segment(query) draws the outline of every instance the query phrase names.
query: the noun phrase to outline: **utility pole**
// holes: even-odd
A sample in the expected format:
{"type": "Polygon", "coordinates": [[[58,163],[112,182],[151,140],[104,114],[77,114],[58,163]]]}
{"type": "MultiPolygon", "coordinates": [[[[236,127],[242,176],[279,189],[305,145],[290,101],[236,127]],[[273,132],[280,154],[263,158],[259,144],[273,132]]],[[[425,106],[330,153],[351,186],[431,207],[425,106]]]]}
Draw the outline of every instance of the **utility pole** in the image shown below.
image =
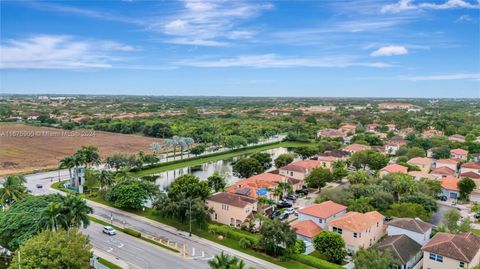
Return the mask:
{"type": "Polygon", "coordinates": [[[192,229],[191,222],[192,221],[191,210],[191,204],[192,200],[193,199],[189,198],[189,234],[190,238],[192,235],[192,231],[191,233],[192,229]]]}

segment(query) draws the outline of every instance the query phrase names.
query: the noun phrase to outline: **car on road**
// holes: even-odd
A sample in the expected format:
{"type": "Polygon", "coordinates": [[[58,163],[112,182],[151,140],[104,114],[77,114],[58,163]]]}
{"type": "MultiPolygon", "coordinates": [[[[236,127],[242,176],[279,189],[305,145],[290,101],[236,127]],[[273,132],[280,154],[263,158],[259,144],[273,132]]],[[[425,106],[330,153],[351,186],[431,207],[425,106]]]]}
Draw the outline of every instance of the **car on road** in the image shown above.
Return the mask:
{"type": "Polygon", "coordinates": [[[290,194],[285,197],[287,200],[295,201],[297,198],[297,196],[293,194],[290,194]]]}
{"type": "Polygon", "coordinates": [[[283,213],[279,216],[279,219],[283,221],[284,220],[288,219],[289,214],[285,212],[283,213]]]}
{"type": "Polygon", "coordinates": [[[108,235],[112,236],[116,234],[116,230],[110,226],[105,226],[102,231],[104,233],[108,235]]]}
{"type": "Polygon", "coordinates": [[[292,203],[289,202],[285,200],[282,200],[277,203],[277,208],[287,208],[292,207],[292,203]]]}
{"type": "Polygon", "coordinates": [[[43,188],[43,185],[39,184],[36,184],[36,188],[41,189],[43,188]]]}

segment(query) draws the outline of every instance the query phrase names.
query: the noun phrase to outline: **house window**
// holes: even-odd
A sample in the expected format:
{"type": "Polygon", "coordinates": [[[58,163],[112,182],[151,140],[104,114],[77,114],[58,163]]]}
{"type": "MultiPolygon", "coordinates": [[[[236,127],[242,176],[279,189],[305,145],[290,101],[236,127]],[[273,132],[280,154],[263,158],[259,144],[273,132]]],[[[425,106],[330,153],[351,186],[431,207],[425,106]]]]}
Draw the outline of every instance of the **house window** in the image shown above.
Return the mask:
{"type": "Polygon", "coordinates": [[[443,263],[443,256],[438,255],[434,253],[430,253],[429,255],[429,259],[435,261],[442,263],[443,263]]]}
{"type": "Polygon", "coordinates": [[[319,219],[319,223],[323,223],[323,220],[321,219],[319,219]]]}
{"type": "Polygon", "coordinates": [[[355,232],[354,231],[353,236],[354,238],[358,238],[358,234],[355,232]]]}
{"type": "Polygon", "coordinates": [[[333,229],[332,227],[333,231],[339,234],[342,234],[343,230],[341,228],[333,227],[333,229]]]}
{"type": "Polygon", "coordinates": [[[290,175],[293,176],[293,172],[290,172],[290,175]]]}
{"type": "Polygon", "coordinates": [[[465,263],[464,262],[460,262],[459,265],[460,268],[465,268],[465,263]]]}
{"type": "Polygon", "coordinates": [[[217,220],[217,213],[215,213],[215,220],[217,220]]]}

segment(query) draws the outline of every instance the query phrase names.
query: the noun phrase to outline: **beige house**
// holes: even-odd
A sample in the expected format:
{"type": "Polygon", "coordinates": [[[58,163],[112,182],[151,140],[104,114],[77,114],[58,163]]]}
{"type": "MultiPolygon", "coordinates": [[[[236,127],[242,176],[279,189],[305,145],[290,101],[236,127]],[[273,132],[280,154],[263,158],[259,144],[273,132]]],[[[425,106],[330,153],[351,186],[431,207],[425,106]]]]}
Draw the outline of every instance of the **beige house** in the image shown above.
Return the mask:
{"type": "Polygon", "coordinates": [[[257,210],[257,201],[256,199],[241,195],[225,192],[220,192],[222,193],[217,193],[205,199],[207,207],[212,208],[211,219],[217,222],[239,228],[244,221],[253,217],[253,213],[257,210]]]}
{"type": "Polygon", "coordinates": [[[297,179],[303,181],[308,174],[314,169],[320,166],[320,162],[316,160],[303,160],[291,163],[286,166],[279,168],[279,174],[283,176],[292,178],[297,179]]]}
{"type": "Polygon", "coordinates": [[[435,234],[435,235],[422,249],[424,253],[423,266],[424,269],[443,269],[450,268],[454,269],[459,268],[473,268],[480,264],[480,236],[470,233],[457,234],[439,233],[435,234]]]}
{"type": "Polygon", "coordinates": [[[457,169],[458,160],[452,159],[439,159],[434,162],[435,164],[435,168],[447,167],[455,171],[456,173],[457,169]]]}
{"type": "Polygon", "coordinates": [[[328,229],[341,235],[345,242],[348,253],[352,254],[360,248],[368,248],[377,242],[384,234],[384,226],[383,224],[384,216],[376,211],[364,213],[354,212],[352,211],[329,222],[328,229]]]}
{"type": "Polygon", "coordinates": [[[430,172],[432,166],[433,160],[433,159],[425,157],[415,157],[406,162],[411,165],[415,165],[415,166],[419,167],[422,172],[426,172],[426,173],[430,172]]]}
{"type": "Polygon", "coordinates": [[[316,158],[319,163],[319,167],[332,170],[333,168],[333,163],[341,159],[333,156],[320,156],[316,158]]]}
{"type": "Polygon", "coordinates": [[[404,166],[397,164],[391,164],[386,166],[380,170],[380,176],[383,177],[391,173],[406,173],[408,172],[408,168],[404,166]]]}
{"type": "Polygon", "coordinates": [[[467,160],[468,156],[468,151],[460,148],[456,148],[458,149],[454,149],[450,150],[450,158],[454,159],[467,160]]]}
{"type": "Polygon", "coordinates": [[[467,162],[462,165],[460,169],[460,173],[473,172],[477,174],[480,174],[480,163],[476,162],[467,162]]]}

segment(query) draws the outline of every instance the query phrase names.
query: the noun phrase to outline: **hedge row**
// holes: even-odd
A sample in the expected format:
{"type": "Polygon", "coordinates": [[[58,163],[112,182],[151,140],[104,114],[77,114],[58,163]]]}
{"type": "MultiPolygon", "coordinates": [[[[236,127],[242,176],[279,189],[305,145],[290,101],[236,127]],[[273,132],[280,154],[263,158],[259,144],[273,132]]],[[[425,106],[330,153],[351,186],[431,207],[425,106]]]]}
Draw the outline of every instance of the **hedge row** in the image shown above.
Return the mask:
{"type": "Polygon", "coordinates": [[[319,269],[345,269],[342,266],[335,264],[329,262],[315,257],[303,254],[292,254],[291,258],[299,262],[313,267],[319,269]]]}
{"type": "Polygon", "coordinates": [[[210,233],[217,234],[221,235],[227,238],[229,238],[240,241],[242,239],[244,239],[250,241],[251,245],[256,245],[258,241],[258,239],[254,236],[245,234],[245,233],[240,232],[236,229],[225,225],[215,225],[211,224],[208,226],[208,230],[210,233]]]}
{"type": "Polygon", "coordinates": [[[122,231],[125,233],[135,237],[139,238],[141,237],[141,233],[132,229],[128,228],[124,228],[122,231]]]}

